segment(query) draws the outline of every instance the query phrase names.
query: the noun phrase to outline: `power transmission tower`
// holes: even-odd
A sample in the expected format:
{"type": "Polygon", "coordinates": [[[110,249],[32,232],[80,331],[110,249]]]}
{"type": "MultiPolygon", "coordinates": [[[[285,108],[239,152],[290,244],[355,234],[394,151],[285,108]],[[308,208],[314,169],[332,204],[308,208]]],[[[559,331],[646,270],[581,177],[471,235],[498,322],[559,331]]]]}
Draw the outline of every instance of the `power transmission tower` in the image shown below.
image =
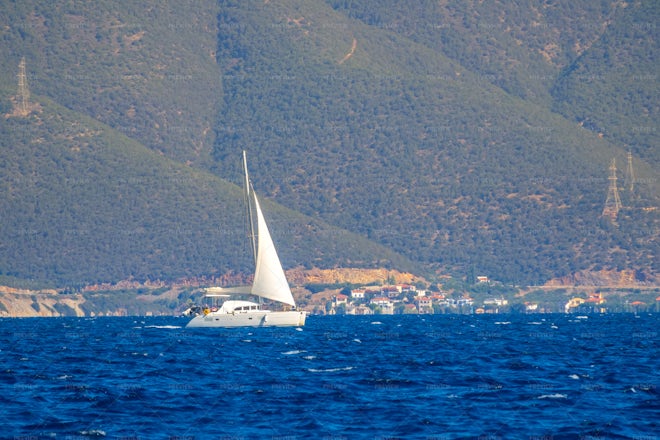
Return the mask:
{"type": "Polygon", "coordinates": [[[609,167],[610,173],[608,180],[609,180],[609,185],[607,197],[602,214],[605,217],[609,217],[613,220],[616,220],[618,213],[622,206],[617,187],[616,164],[615,159],[613,158],[609,167]]]}
{"type": "Polygon", "coordinates": [[[627,170],[625,178],[624,185],[629,191],[630,193],[634,193],[634,187],[635,177],[632,162],[632,153],[628,151],[627,156],[627,170]]]}
{"type": "Polygon", "coordinates": [[[29,95],[30,95],[27,82],[26,67],[25,57],[23,57],[19,63],[18,84],[18,94],[17,113],[21,116],[26,116],[30,113],[29,95]]]}

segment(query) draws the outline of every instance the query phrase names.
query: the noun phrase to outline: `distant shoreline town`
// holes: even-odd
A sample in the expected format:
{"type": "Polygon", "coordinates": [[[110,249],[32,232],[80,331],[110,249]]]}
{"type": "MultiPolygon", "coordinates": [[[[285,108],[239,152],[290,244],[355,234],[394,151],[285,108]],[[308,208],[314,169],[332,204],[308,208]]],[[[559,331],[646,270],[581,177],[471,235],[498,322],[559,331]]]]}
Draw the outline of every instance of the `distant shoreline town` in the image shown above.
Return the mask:
{"type": "MultiPolygon", "coordinates": [[[[507,285],[485,276],[476,276],[471,281],[442,277],[434,284],[413,275],[385,269],[344,269],[289,271],[292,289],[298,308],[314,315],[467,314],[629,313],[660,312],[660,286],[629,282],[612,285],[568,285],[564,284],[520,287],[507,285]]],[[[92,285],[79,289],[22,289],[0,285],[0,317],[121,316],[178,316],[192,304],[201,301],[207,285],[231,285],[245,281],[240,275],[214,280],[186,280],[170,284],[159,281],[144,283],[125,281],[115,284],[92,285]]]]}
{"type": "Polygon", "coordinates": [[[547,298],[539,298],[535,295],[536,300],[527,300],[519,294],[491,294],[488,287],[497,286],[484,276],[479,276],[477,282],[475,292],[456,292],[451,293],[441,290],[420,289],[411,284],[371,285],[332,293],[322,292],[313,297],[304,309],[314,314],[327,314],[366,315],[381,314],[385,315],[406,314],[484,314],[517,313],[581,313],[660,312],[660,289],[655,289],[644,296],[645,301],[636,298],[636,291],[628,292],[614,291],[608,295],[602,292],[580,293],[570,293],[559,287],[547,298]]]}

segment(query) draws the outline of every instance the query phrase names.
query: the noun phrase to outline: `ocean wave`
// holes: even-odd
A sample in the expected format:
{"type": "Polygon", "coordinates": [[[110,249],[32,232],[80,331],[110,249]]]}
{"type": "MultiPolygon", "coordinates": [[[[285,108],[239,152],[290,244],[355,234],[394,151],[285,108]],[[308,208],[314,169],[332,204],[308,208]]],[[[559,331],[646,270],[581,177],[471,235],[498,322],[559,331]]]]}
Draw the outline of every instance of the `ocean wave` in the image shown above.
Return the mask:
{"type": "Polygon", "coordinates": [[[305,353],[308,351],[306,350],[291,350],[289,351],[281,353],[284,355],[293,355],[298,354],[305,353]]]}
{"type": "Polygon", "coordinates": [[[567,399],[569,395],[560,393],[555,393],[553,394],[548,394],[542,395],[537,397],[537,399],[567,399]]]}
{"type": "Polygon", "coordinates": [[[147,325],[143,327],[145,328],[149,328],[168,329],[179,329],[183,328],[182,326],[170,325],[147,325]]]}
{"type": "Polygon", "coordinates": [[[330,368],[324,369],[308,368],[307,371],[314,373],[334,372],[343,371],[349,371],[354,369],[354,367],[350,366],[348,367],[344,367],[330,368]]]}
{"type": "Polygon", "coordinates": [[[311,316],[302,334],[289,329],[233,329],[189,333],[175,328],[183,322],[179,318],[151,317],[138,320],[139,329],[132,330],[133,320],[109,317],[99,320],[71,318],[0,319],[0,343],[3,365],[0,371],[1,438],[95,438],[388,438],[527,438],[577,438],[582,435],[615,433],[620,438],[633,438],[657,432],[657,372],[660,367],[657,344],[660,313],[636,318],[629,315],[590,316],[579,324],[567,324],[573,316],[547,315],[547,319],[514,314],[502,316],[468,316],[425,315],[423,320],[416,316],[311,316]],[[529,321],[545,323],[529,330],[529,321]],[[587,339],[579,335],[607,335],[587,339]],[[415,424],[414,434],[405,430],[415,424]],[[494,326],[494,321],[512,324],[494,326]],[[376,328],[370,322],[384,324],[376,328]]]}

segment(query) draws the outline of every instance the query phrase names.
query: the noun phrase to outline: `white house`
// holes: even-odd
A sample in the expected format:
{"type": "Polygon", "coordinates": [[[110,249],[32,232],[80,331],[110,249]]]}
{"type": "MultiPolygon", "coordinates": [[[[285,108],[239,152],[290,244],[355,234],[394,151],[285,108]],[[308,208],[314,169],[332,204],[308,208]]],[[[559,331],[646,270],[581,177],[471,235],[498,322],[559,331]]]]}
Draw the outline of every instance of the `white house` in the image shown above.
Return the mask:
{"type": "Polygon", "coordinates": [[[351,297],[354,299],[364,299],[365,297],[366,290],[364,289],[353,289],[355,290],[351,290],[351,297]]]}
{"type": "Polygon", "coordinates": [[[333,297],[333,302],[335,306],[338,306],[342,304],[347,304],[348,296],[342,294],[338,294],[333,297]]]}
{"type": "Polygon", "coordinates": [[[390,299],[385,297],[375,297],[369,302],[379,307],[381,310],[383,315],[384,314],[393,314],[394,308],[394,306],[390,299]]]}
{"type": "Polygon", "coordinates": [[[432,304],[432,298],[430,297],[423,296],[419,296],[415,298],[415,302],[417,306],[418,311],[421,313],[426,313],[431,312],[433,311],[432,304]]]}
{"type": "Polygon", "coordinates": [[[503,306],[508,304],[508,300],[507,300],[503,298],[497,298],[493,299],[488,299],[484,300],[483,305],[488,305],[503,306]]]}

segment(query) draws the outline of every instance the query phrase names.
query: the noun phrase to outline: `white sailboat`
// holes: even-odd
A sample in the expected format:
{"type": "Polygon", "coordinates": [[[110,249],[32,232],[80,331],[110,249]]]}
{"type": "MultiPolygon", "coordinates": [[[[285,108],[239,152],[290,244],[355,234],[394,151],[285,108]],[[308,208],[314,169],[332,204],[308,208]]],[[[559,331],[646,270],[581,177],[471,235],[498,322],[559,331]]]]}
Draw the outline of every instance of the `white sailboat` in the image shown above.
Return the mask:
{"type": "Polygon", "coordinates": [[[188,323],[187,327],[221,327],[304,326],[307,312],[295,310],[295,302],[271,237],[257,197],[251,185],[248,175],[246,155],[244,150],[243,157],[245,194],[250,227],[253,254],[255,258],[255,271],[253,285],[229,288],[215,287],[206,289],[206,297],[215,301],[224,300],[218,308],[210,309],[205,309],[188,323]],[[261,299],[267,299],[279,302],[293,309],[282,311],[273,311],[262,308],[261,299]],[[235,294],[250,294],[260,298],[260,302],[230,299],[235,294]],[[254,219],[256,215],[256,231],[254,225],[254,219]]]}

